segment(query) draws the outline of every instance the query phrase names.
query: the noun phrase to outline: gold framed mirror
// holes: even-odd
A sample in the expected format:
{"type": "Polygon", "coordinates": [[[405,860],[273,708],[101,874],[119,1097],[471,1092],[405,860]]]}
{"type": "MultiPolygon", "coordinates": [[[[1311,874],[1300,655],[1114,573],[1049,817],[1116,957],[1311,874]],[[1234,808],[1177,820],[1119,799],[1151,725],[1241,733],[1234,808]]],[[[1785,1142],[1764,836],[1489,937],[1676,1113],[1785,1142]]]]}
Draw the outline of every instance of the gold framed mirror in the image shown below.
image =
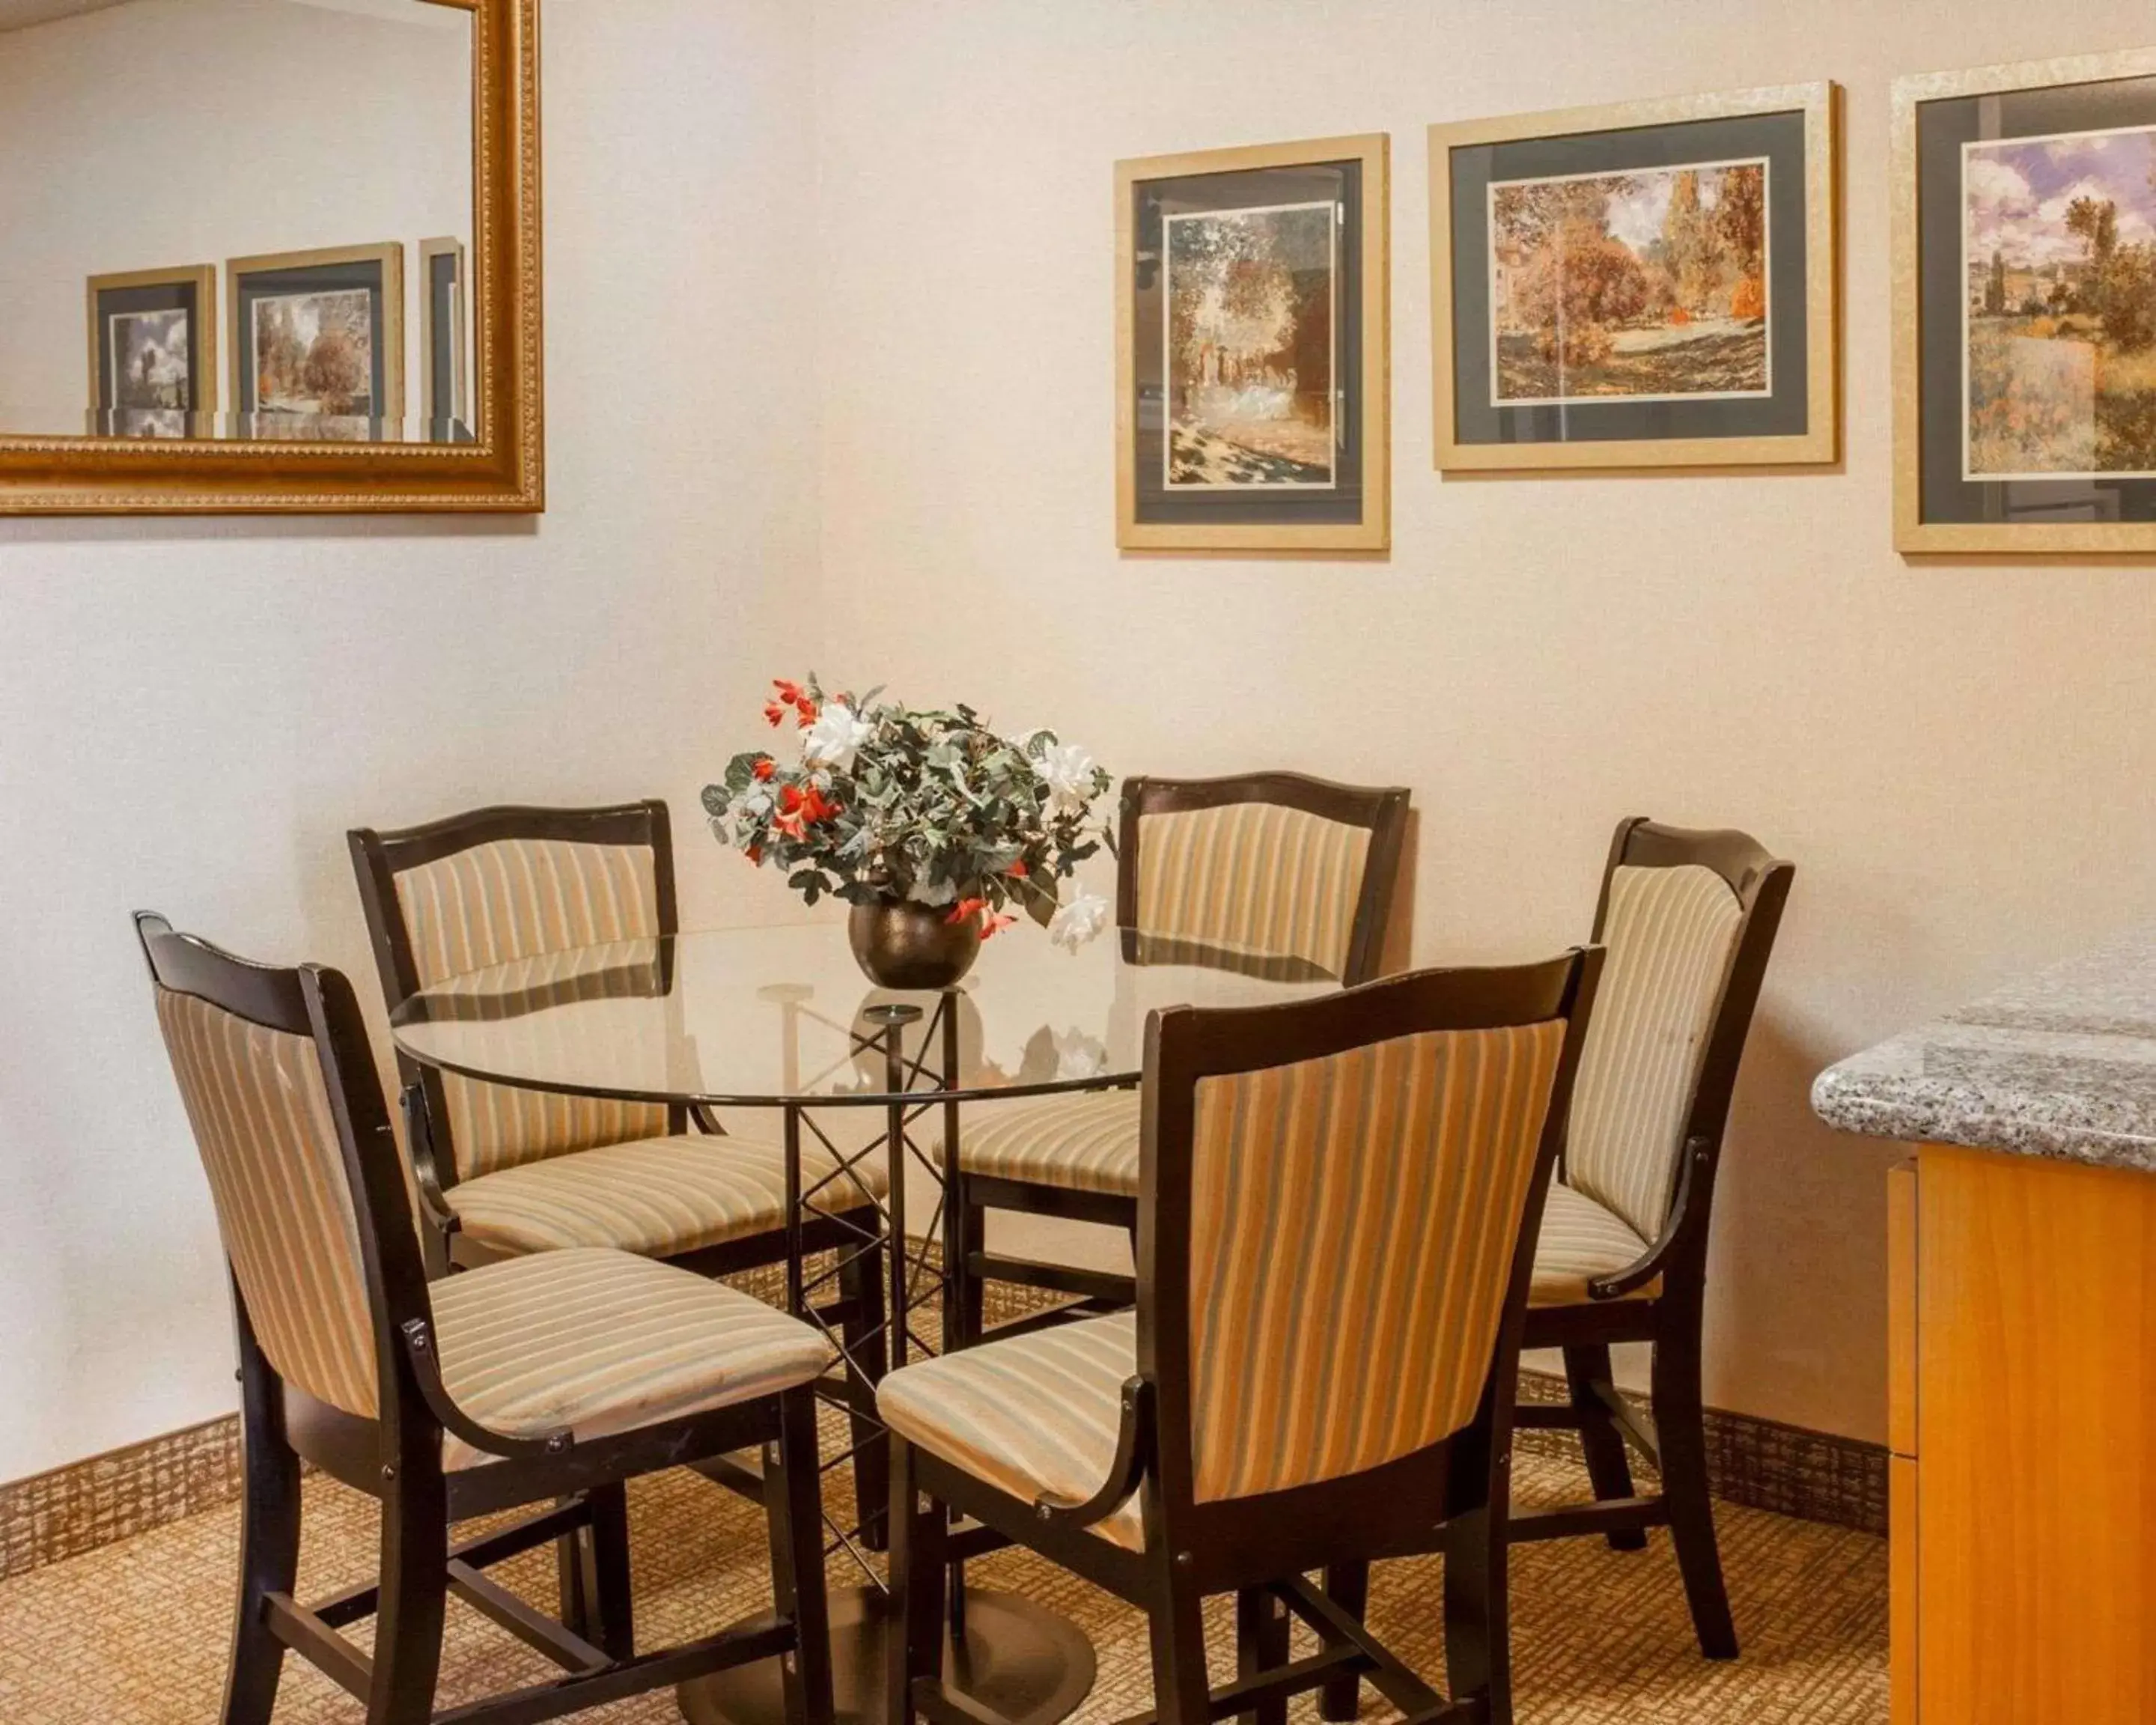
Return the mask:
{"type": "Polygon", "coordinates": [[[536,511],[543,508],[538,0],[0,0],[0,515],[536,511]]]}

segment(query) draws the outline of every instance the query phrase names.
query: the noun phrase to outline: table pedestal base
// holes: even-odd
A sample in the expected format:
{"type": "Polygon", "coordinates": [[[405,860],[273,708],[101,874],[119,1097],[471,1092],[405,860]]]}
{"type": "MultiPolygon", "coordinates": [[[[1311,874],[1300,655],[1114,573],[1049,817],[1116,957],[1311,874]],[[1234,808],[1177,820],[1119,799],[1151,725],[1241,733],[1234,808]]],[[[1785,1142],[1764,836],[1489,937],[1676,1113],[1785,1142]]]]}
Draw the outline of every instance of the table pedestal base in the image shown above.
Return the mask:
{"type": "MultiPolygon", "coordinates": [[[[1054,1725],[1070,1714],[1090,1692],[1096,1671],[1091,1643],[1070,1620],[1014,1594],[968,1587],[965,1598],[966,1635],[962,1647],[946,1640],[945,1681],[1017,1725],[1054,1725]]],[[[838,1589],[830,1596],[835,1713],[839,1725],[883,1725],[888,1600],[870,1589],[838,1589]]],[[[767,1660],[681,1686],[677,1693],[680,1711],[691,1725],[785,1725],[778,1662],[767,1660]]]]}

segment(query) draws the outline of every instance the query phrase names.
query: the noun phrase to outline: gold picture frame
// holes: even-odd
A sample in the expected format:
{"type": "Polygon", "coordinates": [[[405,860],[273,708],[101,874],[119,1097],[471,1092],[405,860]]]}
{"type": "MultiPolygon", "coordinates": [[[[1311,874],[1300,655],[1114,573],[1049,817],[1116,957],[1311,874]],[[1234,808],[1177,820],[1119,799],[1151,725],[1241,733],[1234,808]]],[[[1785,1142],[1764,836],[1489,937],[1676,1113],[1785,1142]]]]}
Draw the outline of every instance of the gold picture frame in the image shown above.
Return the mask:
{"type": "MultiPolygon", "coordinates": [[[[1820,81],[1677,98],[1652,100],[1432,126],[1428,130],[1435,467],[1447,471],[1608,470],[1804,465],[1833,463],[1840,455],[1839,160],[1841,91],[1833,82],[1820,81]],[[1768,392],[1789,418],[1802,403],[1801,428],[1752,434],[1643,436],[1604,435],[1568,440],[1514,441],[1508,436],[1464,437],[1460,432],[1454,162],[1455,151],[1648,131],[1790,114],[1801,115],[1804,253],[1801,389],[1768,392]]],[[[1568,400],[1567,418],[1626,398],[1614,395],[1568,400]]],[[[1496,308],[1485,307],[1495,377],[1496,308]]],[[[1493,415],[1518,410],[1494,395],[1487,406],[1493,415]]],[[[1663,167],[1674,173],[1691,165],[1677,152],[1663,167]]],[[[1563,173],[1551,179],[1590,177],[1587,173],[1563,173]]],[[[1774,340],[1769,321],[1761,345],[1774,340]]]]}
{"type": "MultiPolygon", "coordinates": [[[[280,298],[302,299],[371,291],[380,305],[373,340],[380,341],[382,385],[378,400],[370,392],[368,411],[356,417],[394,424],[404,418],[408,357],[404,336],[404,249],[401,243],[393,241],[353,246],[324,248],[233,259],[225,265],[225,299],[228,327],[228,395],[234,414],[259,415],[279,411],[261,403],[259,377],[252,376],[254,347],[248,327],[255,277],[319,277],[323,285],[302,294],[296,285],[280,298]],[[371,288],[331,285],[353,281],[367,270],[374,275],[371,288]]],[[[317,407],[300,410],[332,418],[346,417],[335,407],[317,407]]]]}
{"type": "MultiPolygon", "coordinates": [[[[1116,163],[1117,545],[1125,550],[1243,552],[1381,552],[1389,548],[1389,137],[1372,134],[1128,159],[1116,163]],[[1343,165],[1352,167],[1354,209],[1340,213],[1335,275],[1353,284],[1353,346],[1333,333],[1335,365],[1328,421],[1335,447],[1350,451],[1327,470],[1337,480],[1343,465],[1353,474],[1329,501],[1256,495],[1289,486],[1223,485],[1221,512],[1241,510],[1246,519],[1163,519],[1170,506],[1142,493],[1138,465],[1142,449],[1161,453],[1164,485],[1174,471],[1167,463],[1173,444],[1165,374],[1159,384],[1158,431],[1141,425],[1137,280],[1141,263],[1137,208],[1141,190],[1151,183],[1297,169],[1321,171],[1343,165]],[[1307,516],[1327,509],[1345,516],[1352,507],[1353,518],[1313,520],[1307,516]],[[1271,511],[1283,519],[1247,519],[1271,511]]],[[[1348,326],[1328,313],[1329,331],[1348,326]]],[[[1240,213],[1225,204],[1219,213],[1240,213]]]]}
{"type": "Polygon", "coordinates": [[[470,254],[474,439],[451,443],[329,440],[300,435],[172,439],[0,434],[0,516],[86,514],[539,512],[545,510],[539,0],[429,0],[470,17],[473,208],[470,254]]]}
{"type": "Polygon", "coordinates": [[[418,283],[420,310],[418,365],[421,387],[421,418],[431,427],[444,420],[464,421],[468,410],[467,352],[469,319],[465,300],[466,280],[465,247],[454,236],[423,239],[418,246],[418,283]],[[439,325],[434,276],[436,259],[446,257],[454,259],[454,305],[447,338],[451,345],[450,365],[452,399],[445,404],[436,398],[436,346],[444,335],[439,325]]]}
{"type": "Polygon", "coordinates": [[[218,409],[219,381],[218,348],[218,270],[213,264],[103,274],[89,277],[86,285],[88,339],[88,405],[94,416],[122,410],[110,386],[110,357],[105,295],[124,296],[140,290],[170,290],[192,296],[189,312],[191,399],[182,412],[187,415],[213,414],[218,409]]]}
{"type": "MultiPolygon", "coordinates": [[[[1944,520],[1926,515],[1926,280],[1922,257],[1924,212],[1920,202],[1921,122],[1929,105],[1980,99],[1996,109],[2001,99],[2156,77],[2156,48],[2003,64],[1964,70],[1903,76],[1892,85],[1891,158],[1895,545],[1904,555],[2054,556],[2145,556],[2156,553],[2156,520],[1944,520]]],[[[1969,471],[1970,395],[1967,260],[1956,295],[1962,303],[1956,387],[1963,420],[1961,475],[1966,483],[1984,483],[1969,471]]],[[[2003,146],[2024,136],[2041,142],[2055,134],[2006,133],[1984,141],[2003,146]]],[[[2041,480],[2102,480],[2100,474],[2042,475],[2041,480]]],[[[2041,501],[2022,507],[2027,515],[2057,512],[2041,501]]],[[[2151,100],[2147,126],[2156,128],[2156,100],[2151,100]]],[[[1956,210],[1957,229],[1966,222],[1966,208],[1956,210]]],[[[2002,505],[2007,485],[2021,480],[1998,481],[2002,505]]]]}

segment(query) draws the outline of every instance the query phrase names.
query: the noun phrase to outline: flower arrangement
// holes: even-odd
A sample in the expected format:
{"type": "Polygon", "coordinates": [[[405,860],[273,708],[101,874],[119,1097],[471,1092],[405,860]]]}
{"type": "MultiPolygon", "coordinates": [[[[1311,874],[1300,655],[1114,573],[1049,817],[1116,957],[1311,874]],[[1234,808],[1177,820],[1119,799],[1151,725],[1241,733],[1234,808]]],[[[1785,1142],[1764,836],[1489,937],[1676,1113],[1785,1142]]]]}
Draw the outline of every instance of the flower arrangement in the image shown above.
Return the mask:
{"type": "Polygon", "coordinates": [[[1100,896],[1075,886],[1066,902],[1060,884],[1113,837],[1092,809],[1111,780],[1086,750],[1042,730],[1009,738],[993,732],[971,707],[925,711],[879,700],[880,689],[860,697],[825,691],[813,673],[803,684],[777,679],[763,717],[774,729],[791,724],[802,745],[797,762],[787,766],[768,750],[740,752],[702,798],[716,836],[758,865],[776,865],[810,905],[828,895],[858,906],[898,901],[944,910],[949,924],[976,919],[985,938],[1028,914],[1058,944],[1075,951],[1107,926],[1110,907],[1100,896]]]}

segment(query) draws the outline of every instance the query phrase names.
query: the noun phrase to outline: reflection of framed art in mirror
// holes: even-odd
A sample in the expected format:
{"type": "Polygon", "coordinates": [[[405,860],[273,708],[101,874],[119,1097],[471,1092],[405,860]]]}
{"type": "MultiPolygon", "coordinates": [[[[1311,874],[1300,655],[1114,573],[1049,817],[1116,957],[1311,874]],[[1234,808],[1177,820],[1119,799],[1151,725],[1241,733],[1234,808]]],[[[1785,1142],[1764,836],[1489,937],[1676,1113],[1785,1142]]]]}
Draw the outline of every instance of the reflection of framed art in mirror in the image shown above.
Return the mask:
{"type": "Polygon", "coordinates": [[[406,362],[403,336],[403,249],[398,242],[234,259],[226,266],[226,298],[230,321],[230,396],[235,413],[396,423],[403,418],[406,362]]]}
{"type": "Polygon", "coordinates": [[[422,239],[418,247],[420,306],[420,343],[418,358],[423,418],[429,436],[441,441],[456,441],[471,435],[467,421],[467,317],[465,295],[465,249],[461,242],[451,237],[422,239]]]}

